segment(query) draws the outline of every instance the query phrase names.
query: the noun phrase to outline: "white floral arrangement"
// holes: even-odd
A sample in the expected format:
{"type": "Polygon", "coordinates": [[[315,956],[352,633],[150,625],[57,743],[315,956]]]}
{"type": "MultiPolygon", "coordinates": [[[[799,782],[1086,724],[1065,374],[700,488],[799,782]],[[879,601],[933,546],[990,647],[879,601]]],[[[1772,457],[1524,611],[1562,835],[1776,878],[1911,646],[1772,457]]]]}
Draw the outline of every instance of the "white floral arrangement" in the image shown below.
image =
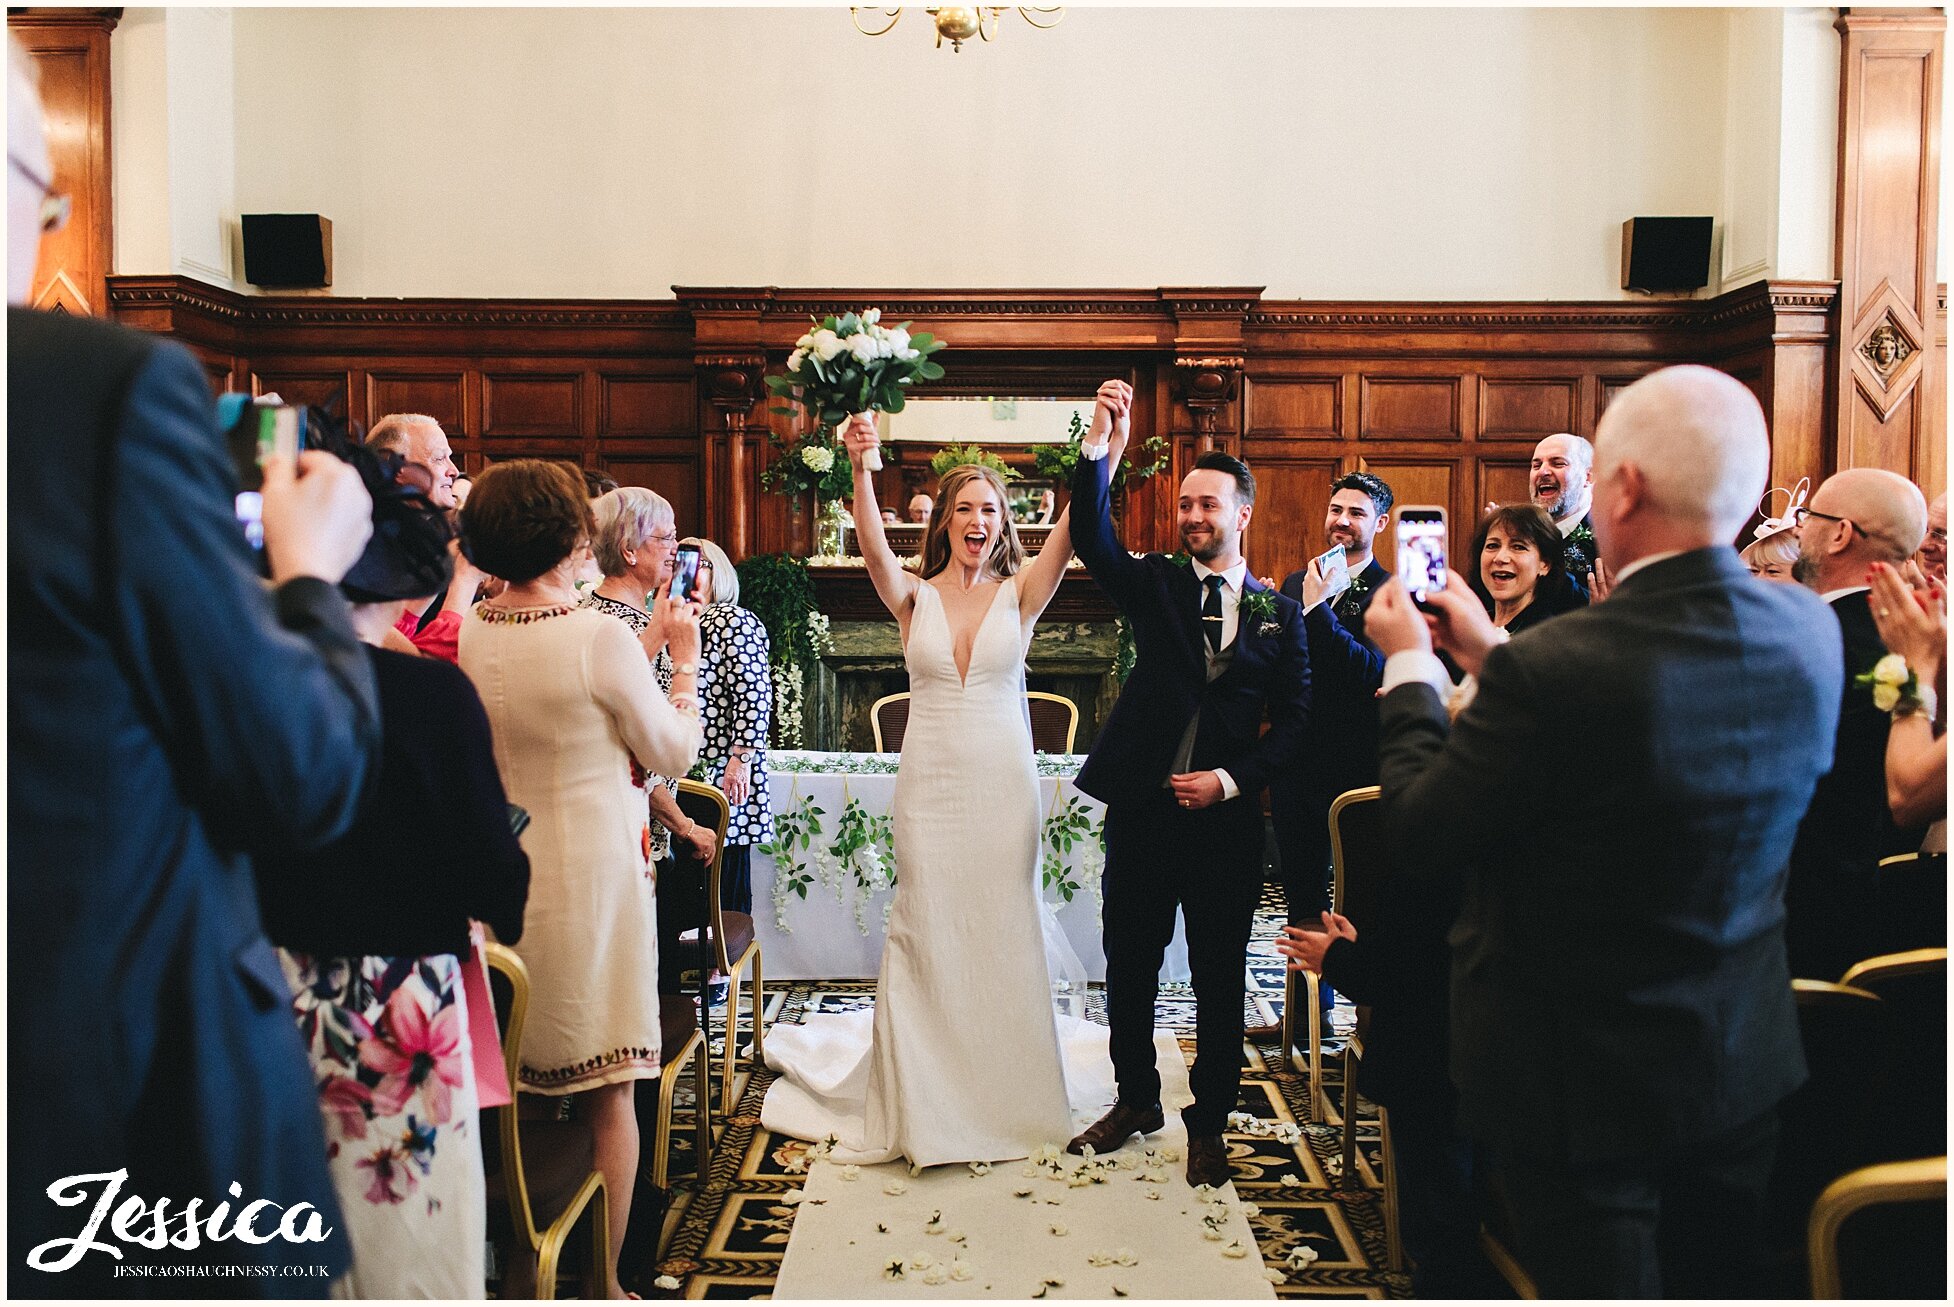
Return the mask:
{"type": "MultiPolygon", "coordinates": [[[[942,378],[944,369],[929,357],[945,346],[929,332],[910,333],[910,321],[888,328],[880,323],[880,310],[872,308],[820,319],[796,341],[783,375],[766,377],[766,384],[775,397],[788,402],[772,411],[793,417],[796,403],[815,429],[797,442],[783,445],[783,457],[769,469],[769,484],[792,492],[810,488],[827,499],[839,499],[847,493],[848,468],[834,446],[835,430],[853,414],[873,411],[901,412],[906,404],[904,390],[918,381],[942,378]]],[[[880,458],[870,457],[869,470],[880,471],[880,458]]]]}

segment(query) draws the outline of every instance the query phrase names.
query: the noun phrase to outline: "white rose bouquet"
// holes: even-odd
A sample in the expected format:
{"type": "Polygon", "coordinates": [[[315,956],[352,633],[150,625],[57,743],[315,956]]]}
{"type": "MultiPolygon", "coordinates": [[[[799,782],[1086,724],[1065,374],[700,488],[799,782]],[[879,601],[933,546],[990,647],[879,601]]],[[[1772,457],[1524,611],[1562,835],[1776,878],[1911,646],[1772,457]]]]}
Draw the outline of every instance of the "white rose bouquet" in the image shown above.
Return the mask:
{"type": "MultiPolygon", "coordinates": [[[[812,422],[815,431],[795,442],[781,444],[785,457],[773,466],[788,469],[775,476],[770,468],[770,484],[792,491],[812,487],[830,499],[848,493],[848,462],[836,452],[833,432],[853,414],[872,411],[899,412],[905,407],[904,388],[919,380],[934,380],[943,376],[943,368],[929,357],[945,344],[926,332],[910,334],[908,321],[891,328],[880,325],[880,309],[823,318],[798,340],[783,375],[766,377],[766,384],[776,397],[798,403],[812,422]],[[840,487],[805,485],[806,478],[791,469],[797,459],[811,470],[815,466],[805,460],[812,448],[828,450],[833,462],[817,470],[817,478],[839,474],[840,487]]],[[[772,411],[792,417],[797,410],[782,405],[772,411]]],[[[879,458],[871,454],[870,470],[880,470],[879,458]]]]}

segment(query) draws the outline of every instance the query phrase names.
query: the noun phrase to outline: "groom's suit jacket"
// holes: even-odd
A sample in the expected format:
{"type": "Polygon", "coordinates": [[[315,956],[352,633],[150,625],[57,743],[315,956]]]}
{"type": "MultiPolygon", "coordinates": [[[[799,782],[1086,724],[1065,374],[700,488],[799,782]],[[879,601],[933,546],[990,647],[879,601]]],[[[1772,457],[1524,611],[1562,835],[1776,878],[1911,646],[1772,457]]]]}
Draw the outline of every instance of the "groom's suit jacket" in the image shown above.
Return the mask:
{"type": "Polygon", "coordinates": [[[1809,591],[1751,579],[1733,549],[1717,546],[1658,560],[1622,579],[1606,602],[1556,618],[1494,649],[1484,663],[1475,698],[1454,723],[1431,685],[1397,685],[1382,700],[1381,779],[1395,896],[1425,893],[1424,878],[1465,876],[1462,913],[1452,932],[1452,1068],[1466,1125],[1483,1138],[1581,1163],[1685,1145],[1761,1117],[1801,1083],[1806,1074],[1783,945],[1785,870],[1802,814],[1829,762],[1843,665],[1836,625],[1809,591]],[[1569,740],[1608,763],[1596,769],[1567,765],[1569,740]]]}
{"type": "Polygon", "coordinates": [[[1209,681],[1207,647],[1201,627],[1202,592],[1190,566],[1156,553],[1135,559],[1117,540],[1109,515],[1110,459],[1079,458],[1072,486],[1071,525],[1074,547],[1095,579],[1129,620],[1138,659],[1076,782],[1079,789],[1105,802],[1156,796],[1167,780],[1190,719],[1200,713],[1189,770],[1225,769],[1251,804],[1277,772],[1297,765],[1309,714],[1309,667],[1300,606],[1245,574],[1243,592],[1269,592],[1275,605],[1273,632],[1261,621],[1242,613],[1224,671],[1209,681]],[[1272,729],[1261,733],[1265,703],[1272,729]]]}

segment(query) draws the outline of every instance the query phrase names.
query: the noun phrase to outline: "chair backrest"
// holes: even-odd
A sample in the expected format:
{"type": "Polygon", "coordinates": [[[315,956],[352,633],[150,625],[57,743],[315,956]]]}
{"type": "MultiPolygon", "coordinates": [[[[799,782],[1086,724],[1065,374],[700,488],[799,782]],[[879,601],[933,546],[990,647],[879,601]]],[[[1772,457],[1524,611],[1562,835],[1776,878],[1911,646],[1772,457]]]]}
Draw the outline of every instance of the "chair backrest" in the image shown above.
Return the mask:
{"type": "Polygon", "coordinates": [[[880,698],[872,704],[870,710],[874,749],[878,753],[900,753],[910,709],[910,693],[905,691],[880,698]]]}
{"type": "Polygon", "coordinates": [[[500,1114],[498,1133],[504,1182],[513,1224],[532,1252],[540,1251],[542,1241],[534,1219],[521,1156],[518,1118],[520,1049],[529,999],[530,983],[527,969],[521,958],[505,945],[486,941],[483,948],[492,992],[495,996],[498,1028],[501,1034],[508,1076],[515,1101],[494,1110],[500,1114]]]}
{"type": "Polygon", "coordinates": [[[1832,1180],[1875,1159],[1867,1144],[1873,1115],[1883,1110],[1876,1089],[1891,1041],[1890,1019],[1882,1001],[1868,990],[1826,982],[1795,979],[1791,982],[1809,1078],[1778,1106],[1780,1141],[1768,1190],[1768,1238],[1788,1277],[1779,1293],[1803,1297],[1808,1286],[1790,1281],[1802,1278],[1808,1218],[1815,1198],[1832,1180]]]}
{"type": "Polygon", "coordinates": [[[1361,933],[1385,874],[1387,857],[1380,786],[1369,786],[1347,791],[1334,799],[1329,812],[1333,866],[1332,910],[1350,919],[1361,933]]]}
{"type": "Polygon", "coordinates": [[[1808,1231],[1808,1254],[1814,1299],[1839,1299],[1849,1287],[1853,1297],[1946,1298],[1945,1228],[1947,1159],[1944,1155],[1866,1167],[1839,1178],[1826,1188],[1812,1208],[1808,1231]],[[1854,1224],[1851,1238],[1842,1240],[1841,1233],[1849,1219],[1854,1224]]]}
{"type": "Polygon", "coordinates": [[[1872,1145],[1879,1160],[1895,1160],[1943,1154],[1946,1150],[1947,949],[1930,947],[1867,959],[1853,966],[1840,983],[1878,995],[1892,1022],[1893,1034],[1884,1068],[1880,1110],[1874,1125],[1879,1135],[1872,1145]]]}
{"type": "Polygon", "coordinates": [[[1027,704],[1033,748],[1037,752],[1069,754],[1074,751],[1079,717],[1077,705],[1068,698],[1047,692],[1027,691],[1027,704]]]}
{"type": "MultiPolygon", "coordinates": [[[[705,929],[710,938],[715,964],[722,974],[731,969],[726,950],[721,907],[721,881],[724,846],[730,820],[730,805],[724,793],[712,785],[689,779],[680,779],[677,800],[681,810],[688,818],[715,833],[714,855],[705,869],[706,917],[705,929]]],[[[689,860],[689,855],[680,852],[676,855],[682,860],[689,860]]]]}

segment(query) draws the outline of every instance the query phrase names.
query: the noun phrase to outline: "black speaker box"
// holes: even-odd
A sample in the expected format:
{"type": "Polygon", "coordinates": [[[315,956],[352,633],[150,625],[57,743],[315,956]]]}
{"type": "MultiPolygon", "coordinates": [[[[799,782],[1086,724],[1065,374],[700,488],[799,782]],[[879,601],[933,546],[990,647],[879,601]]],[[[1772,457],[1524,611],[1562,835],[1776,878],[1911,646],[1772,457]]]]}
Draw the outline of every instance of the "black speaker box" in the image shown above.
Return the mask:
{"type": "Polygon", "coordinates": [[[250,284],[269,287],[310,288],[330,287],[332,278],[331,220],[317,214],[246,214],[241,217],[246,279],[250,284]]]}
{"type": "Polygon", "coordinates": [[[1639,291],[1670,291],[1693,290],[1708,284],[1713,219],[1709,217],[1637,217],[1624,221],[1622,233],[1622,287],[1639,291]]]}

